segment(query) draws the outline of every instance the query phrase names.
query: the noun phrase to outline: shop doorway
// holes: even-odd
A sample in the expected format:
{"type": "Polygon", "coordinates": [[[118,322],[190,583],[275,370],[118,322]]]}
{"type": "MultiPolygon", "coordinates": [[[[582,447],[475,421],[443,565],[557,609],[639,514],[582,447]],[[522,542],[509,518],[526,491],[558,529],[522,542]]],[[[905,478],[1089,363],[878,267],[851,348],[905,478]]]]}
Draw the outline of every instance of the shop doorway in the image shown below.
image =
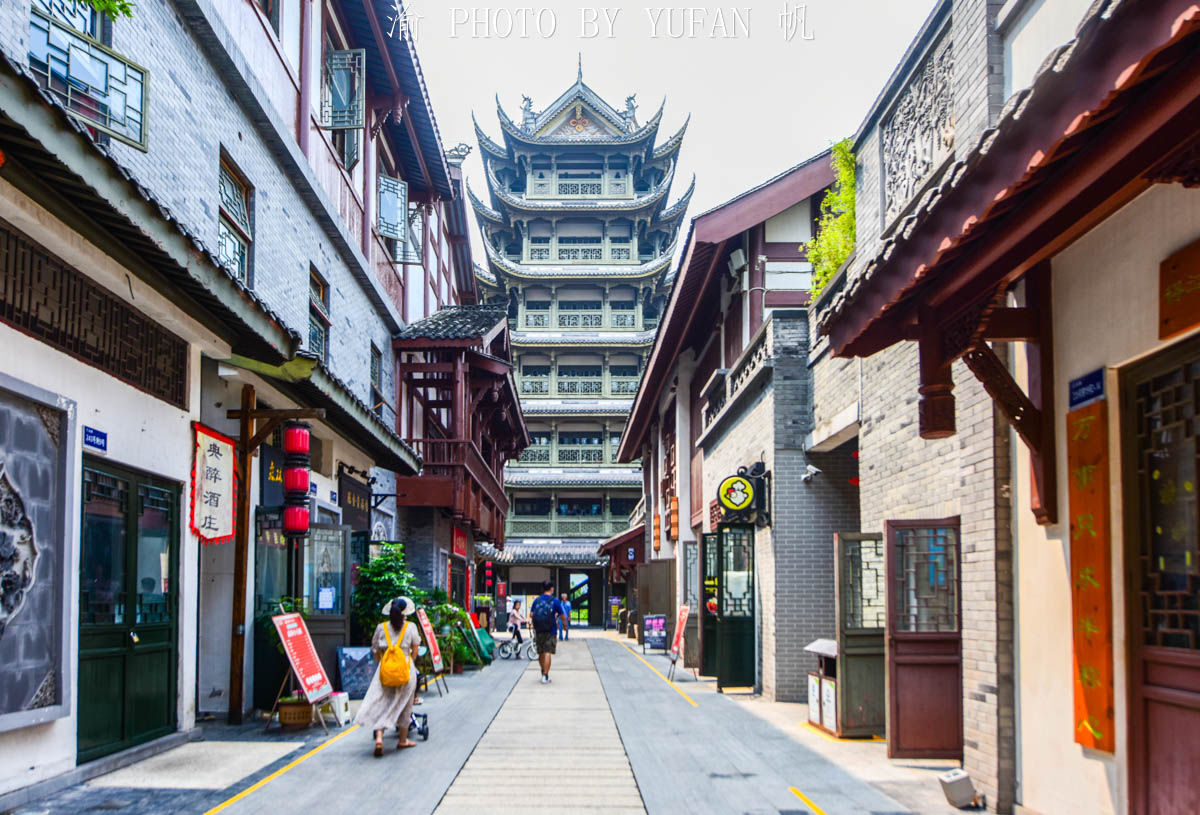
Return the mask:
{"type": "Polygon", "coordinates": [[[718,556],[718,537],[716,533],[706,533],[701,536],[701,552],[703,600],[698,615],[700,622],[700,642],[701,646],[700,671],[703,676],[715,677],[717,672],[717,616],[719,583],[718,556]]]}
{"type": "MultiPolygon", "coordinates": [[[[350,527],[334,523],[313,523],[296,560],[297,572],[295,584],[309,614],[307,622],[317,654],[328,672],[337,664],[337,649],[350,643],[350,620],[351,616],[349,572],[350,527]]],[[[273,679],[277,683],[283,676],[273,679]]]]}
{"type": "Polygon", "coordinates": [[[1132,581],[1127,591],[1129,640],[1131,649],[1130,692],[1131,814],[1194,812],[1200,807],[1200,783],[1192,758],[1200,747],[1200,545],[1197,514],[1197,424],[1200,420],[1200,342],[1192,341],[1162,354],[1124,373],[1121,378],[1123,459],[1125,463],[1126,564],[1132,581]]]}
{"type": "Polygon", "coordinates": [[[467,587],[466,564],[459,556],[452,556],[449,561],[448,594],[451,602],[466,609],[466,591],[467,587]]]}
{"type": "Polygon", "coordinates": [[[956,518],[936,521],[890,521],[886,523],[887,550],[888,634],[888,705],[887,740],[889,758],[961,758],[963,748],[960,574],[959,561],[959,522],[956,518]]]}
{"type": "Polygon", "coordinates": [[[85,457],[82,478],[83,487],[80,574],[79,701],[77,729],[77,761],[83,763],[173,732],[176,722],[179,485],[85,457]]]}
{"type": "Polygon", "coordinates": [[[756,654],[754,584],[754,527],[749,525],[720,525],[717,536],[717,579],[718,583],[716,625],[716,673],[718,689],[754,686],[756,679],[756,654]]]}
{"type": "MultiPolygon", "coordinates": [[[[835,730],[838,737],[861,737],[884,733],[886,723],[885,656],[886,589],[884,542],[881,534],[838,533],[834,536],[837,555],[835,566],[835,597],[837,646],[836,669],[836,723],[825,722],[826,728],[835,730]]],[[[809,706],[819,703],[809,693],[809,706]]]]}
{"type": "Polygon", "coordinates": [[[589,595],[591,588],[591,583],[589,575],[585,573],[570,573],[568,577],[568,599],[571,605],[570,622],[572,626],[581,625],[587,627],[590,623],[590,614],[589,595]]]}

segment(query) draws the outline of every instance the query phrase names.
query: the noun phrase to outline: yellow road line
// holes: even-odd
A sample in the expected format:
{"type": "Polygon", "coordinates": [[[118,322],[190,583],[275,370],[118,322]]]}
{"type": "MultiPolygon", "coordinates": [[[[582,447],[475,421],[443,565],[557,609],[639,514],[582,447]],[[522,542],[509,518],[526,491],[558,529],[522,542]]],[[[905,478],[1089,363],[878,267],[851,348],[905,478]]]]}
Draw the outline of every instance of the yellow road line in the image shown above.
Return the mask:
{"type": "Polygon", "coordinates": [[[805,721],[797,722],[798,725],[827,740],[837,743],[852,743],[856,742],[867,743],[886,743],[886,738],[875,736],[860,738],[838,738],[815,726],[811,722],[805,721]]]}
{"type": "Polygon", "coordinates": [[[789,787],[789,790],[797,797],[809,807],[813,815],[826,815],[826,813],[795,787],[789,787]]]}
{"type": "Polygon", "coordinates": [[[668,679],[644,658],[623,642],[615,635],[609,632],[609,636],[633,655],[657,675],[661,679],[673,688],[686,700],[694,707],[698,707],[698,704],[672,681],[668,679]]]}
{"type": "Polygon", "coordinates": [[[270,775],[262,779],[250,787],[207,811],[204,815],[215,815],[238,801],[246,797],[313,756],[322,750],[348,735],[359,728],[359,725],[353,725],[345,731],[328,739],[319,745],[270,775]]]}

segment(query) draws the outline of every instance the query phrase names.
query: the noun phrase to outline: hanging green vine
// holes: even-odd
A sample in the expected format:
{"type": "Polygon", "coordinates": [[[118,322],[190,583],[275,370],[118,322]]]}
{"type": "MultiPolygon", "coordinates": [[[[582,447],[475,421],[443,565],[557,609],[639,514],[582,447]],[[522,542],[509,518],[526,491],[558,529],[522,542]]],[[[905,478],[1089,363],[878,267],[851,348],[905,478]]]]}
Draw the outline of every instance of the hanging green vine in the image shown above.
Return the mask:
{"type": "Polygon", "coordinates": [[[83,3],[113,19],[121,17],[132,17],[133,4],[127,0],[83,0],[83,3]]]}
{"type": "Polygon", "coordinates": [[[846,139],[832,146],[832,162],[835,173],[835,181],[821,204],[819,221],[814,239],[807,244],[808,257],[813,266],[812,297],[816,298],[854,251],[856,240],[855,202],[856,192],[855,157],[851,149],[851,139],[846,139]]]}

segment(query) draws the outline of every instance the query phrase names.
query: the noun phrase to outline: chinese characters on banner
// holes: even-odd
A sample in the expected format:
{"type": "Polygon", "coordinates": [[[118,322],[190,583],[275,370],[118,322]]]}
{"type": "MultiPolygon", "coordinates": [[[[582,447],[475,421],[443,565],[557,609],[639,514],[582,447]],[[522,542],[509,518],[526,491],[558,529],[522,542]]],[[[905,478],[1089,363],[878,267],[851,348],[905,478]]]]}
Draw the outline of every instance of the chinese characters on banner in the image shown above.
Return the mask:
{"type": "Polygon", "coordinates": [[[678,611],[677,621],[672,646],[670,650],[670,658],[674,661],[678,658],[683,646],[683,640],[684,632],[690,611],[690,605],[681,605],[678,611]]]}
{"type": "Polygon", "coordinates": [[[417,609],[417,615],[421,628],[425,636],[434,673],[441,673],[445,670],[435,634],[427,615],[425,609],[417,609]]]}
{"type": "Polygon", "coordinates": [[[330,696],[333,689],[317,654],[312,640],[303,618],[299,613],[290,613],[272,617],[272,621],[283,645],[284,651],[307,700],[311,704],[330,696]]]}
{"type": "Polygon", "coordinates": [[[192,475],[190,528],[204,544],[220,544],[232,540],[235,531],[236,459],[235,444],[232,440],[198,423],[194,423],[194,458],[192,475]]]}
{"type": "Polygon", "coordinates": [[[1115,750],[1115,732],[1110,532],[1109,523],[1109,464],[1106,402],[1102,398],[1067,413],[1068,504],[1070,515],[1070,571],[1073,619],[1074,717],[1075,741],[1083,746],[1108,752],[1115,750]]]}
{"type": "Polygon", "coordinates": [[[464,558],[468,556],[467,537],[466,532],[455,525],[452,529],[452,550],[453,554],[464,558]]]}

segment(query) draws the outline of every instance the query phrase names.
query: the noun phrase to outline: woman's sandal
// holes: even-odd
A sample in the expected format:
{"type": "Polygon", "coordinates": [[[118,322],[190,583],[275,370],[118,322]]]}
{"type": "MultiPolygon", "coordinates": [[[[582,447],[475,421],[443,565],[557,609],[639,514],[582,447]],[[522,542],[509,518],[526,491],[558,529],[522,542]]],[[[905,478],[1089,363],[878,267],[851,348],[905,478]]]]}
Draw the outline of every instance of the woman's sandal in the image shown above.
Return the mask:
{"type": "Polygon", "coordinates": [[[374,751],[373,755],[376,757],[382,757],[384,752],[384,747],[382,742],[376,742],[374,747],[374,751]]]}
{"type": "Polygon", "coordinates": [[[417,743],[409,740],[410,741],[398,741],[397,746],[397,750],[400,750],[410,748],[417,746],[417,743]]]}

